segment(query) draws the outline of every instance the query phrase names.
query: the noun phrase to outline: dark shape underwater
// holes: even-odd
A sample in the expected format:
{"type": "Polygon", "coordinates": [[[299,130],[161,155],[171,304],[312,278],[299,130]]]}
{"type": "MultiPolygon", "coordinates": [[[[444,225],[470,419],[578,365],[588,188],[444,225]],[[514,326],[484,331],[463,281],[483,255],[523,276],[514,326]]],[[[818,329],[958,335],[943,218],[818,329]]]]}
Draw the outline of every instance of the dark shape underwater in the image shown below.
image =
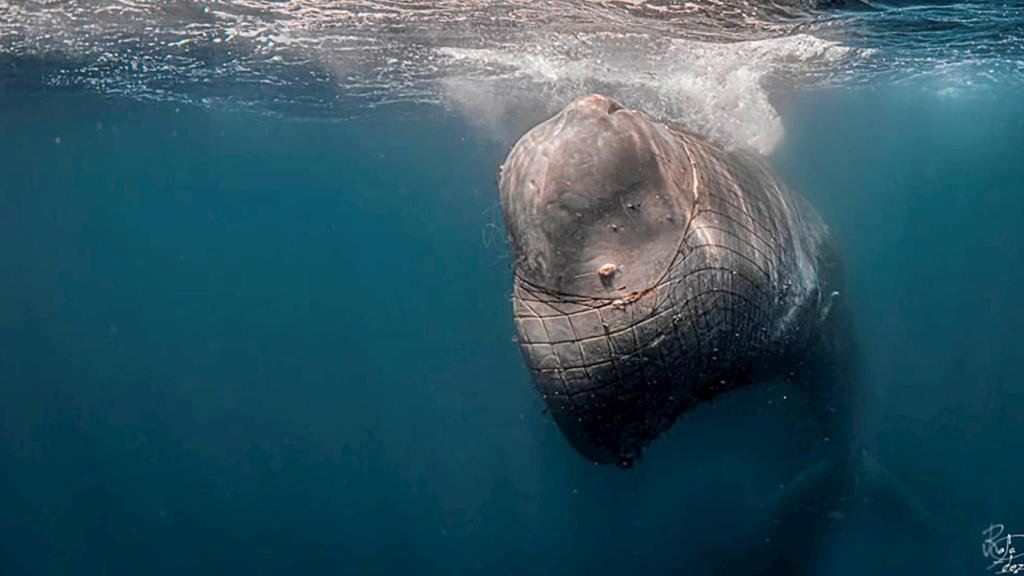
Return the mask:
{"type": "Polygon", "coordinates": [[[519,342],[537,386],[564,435],[581,454],[595,462],[629,464],[685,411],[726,391],[781,376],[801,382],[816,405],[827,435],[844,435],[844,399],[848,392],[845,322],[841,321],[841,266],[827,226],[807,202],[787,189],[764,159],[751,154],[726,151],[693,134],[658,123],[601,95],[578,98],[554,117],[529,131],[515,146],[500,172],[501,201],[515,254],[514,307],[519,342]]]}

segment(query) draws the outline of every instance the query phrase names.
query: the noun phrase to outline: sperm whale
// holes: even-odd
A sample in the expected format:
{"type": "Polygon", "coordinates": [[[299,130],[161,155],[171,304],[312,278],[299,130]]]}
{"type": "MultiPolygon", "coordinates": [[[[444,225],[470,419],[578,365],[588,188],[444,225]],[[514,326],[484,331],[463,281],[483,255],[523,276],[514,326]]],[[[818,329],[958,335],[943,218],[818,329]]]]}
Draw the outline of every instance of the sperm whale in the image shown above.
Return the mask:
{"type": "Polygon", "coordinates": [[[727,391],[781,376],[801,381],[817,401],[830,435],[843,435],[842,414],[849,378],[844,377],[845,324],[842,320],[842,265],[827,225],[806,200],[789,190],[760,155],[725,150],[697,135],[655,121],[596,93],[578,99],[521,137],[499,171],[500,200],[515,257],[513,299],[517,337],[533,379],[565,437],[584,456],[596,462],[629,465],[684,412],[727,391]]]}

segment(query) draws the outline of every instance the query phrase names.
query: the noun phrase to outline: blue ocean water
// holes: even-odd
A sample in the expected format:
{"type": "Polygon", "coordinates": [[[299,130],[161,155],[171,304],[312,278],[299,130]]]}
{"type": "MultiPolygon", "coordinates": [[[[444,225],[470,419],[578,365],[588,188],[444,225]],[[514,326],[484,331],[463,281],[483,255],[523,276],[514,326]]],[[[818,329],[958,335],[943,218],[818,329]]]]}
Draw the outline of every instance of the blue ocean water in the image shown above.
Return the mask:
{"type": "Polygon", "coordinates": [[[928,547],[881,506],[864,504],[837,522],[820,567],[823,574],[981,574],[991,570],[982,532],[995,523],[1023,533],[1024,387],[1017,358],[1024,345],[1024,80],[1024,15],[1015,3],[863,4],[838,8],[782,5],[744,20],[717,5],[693,12],[667,1],[624,11],[617,2],[570,4],[551,14],[532,4],[481,3],[396,15],[403,3],[220,2],[0,3],[0,379],[0,574],[393,574],[743,573],[744,553],[766,534],[771,520],[762,507],[778,487],[813,461],[807,409],[785,384],[738,391],[684,416],[631,470],[594,466],[574,453],[543,409],[512,337],[510,264],[494,182],[497,168],[520,133],[581,91],[603,90],[661,117],[706,132],[727,145],[758,148],[833,224],[847,263],[861,371],[857,423],[863,444],[929,508],[928,547]],[[644,46],[655,40],[677,58],[659,62],[644,46]],[[551,22],[582,23],[551,42],[551,22]],[[423,24],[395,31],[395,19],[423,24]]]}

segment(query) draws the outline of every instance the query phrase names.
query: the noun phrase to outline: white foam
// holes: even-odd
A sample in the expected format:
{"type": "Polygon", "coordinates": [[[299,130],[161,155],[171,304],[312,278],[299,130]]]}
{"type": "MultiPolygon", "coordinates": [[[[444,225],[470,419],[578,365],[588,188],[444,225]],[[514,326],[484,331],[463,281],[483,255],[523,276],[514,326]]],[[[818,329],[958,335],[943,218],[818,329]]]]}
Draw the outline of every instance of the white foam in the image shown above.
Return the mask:
{"type": "Polygon", "coordinates": [[[725,144],[769,153],[782,138],[784,131],[776,109],[770,103],[764,83],[766,76],[811,62],[816,64],[847,57],[850,50],[836,43],[805,35],[731,43],[715,43],[684,40],[651,43],[648,37],[604,34],[585,38],[576,35],[545,43],[534,43],[498,48],[439,48],[439,52],[449,60],[452,75],[441,80],[448,99],[473,119],[505,136],[507,124],[525,116],[549,114],[574,97],[589,92],[602,92],[655,117],[710,136],[725,144]]]}

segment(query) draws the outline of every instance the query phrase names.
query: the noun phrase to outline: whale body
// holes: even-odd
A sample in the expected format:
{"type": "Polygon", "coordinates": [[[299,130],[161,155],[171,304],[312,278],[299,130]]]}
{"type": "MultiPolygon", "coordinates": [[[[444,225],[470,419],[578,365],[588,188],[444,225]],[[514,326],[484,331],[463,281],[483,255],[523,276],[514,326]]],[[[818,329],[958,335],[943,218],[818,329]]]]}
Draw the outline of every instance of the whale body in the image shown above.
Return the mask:
{"type": "Polygon", "coordinates": [[[597,94],[580,98],[522,136],[499,171],[500,200],[514,257],[513,307],[517,338],[534,382],[565,438],[587,459],[630,466],[646,446],[688,410],[727,391],[780,377],[792,379],[805,386],[827,422],[825,434],[843,435],[842,413],[849,380],[843,356],[846,334],[841,305],[843,276],[839,255],[827,225],[807,201],[787,188],[764,158],[749,152],[726,150],[697,135],[655,120],[597,94]]]}

